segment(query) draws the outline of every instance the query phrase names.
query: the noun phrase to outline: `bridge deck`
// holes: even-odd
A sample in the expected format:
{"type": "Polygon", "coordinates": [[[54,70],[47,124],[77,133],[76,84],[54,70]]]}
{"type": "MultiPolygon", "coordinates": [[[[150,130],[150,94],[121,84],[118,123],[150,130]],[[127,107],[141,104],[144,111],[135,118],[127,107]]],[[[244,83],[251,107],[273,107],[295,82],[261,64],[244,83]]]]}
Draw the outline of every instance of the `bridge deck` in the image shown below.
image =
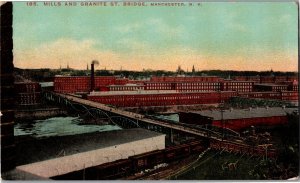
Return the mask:
{"type": "MultiPolygon", "coordinates": [[[[140,121],[146,123],[160,126],[184,132],[203,137],[207,137],[207,131],[201,131],[201,130],[186,126],[183,126],[180,124],[173,123],[169,122],[159,121],[147,118],[145,115],[143,115],[131,112],[126,111],[111,107],[108,106],[100,103],[79,98],[74,96],[63,94],[56,93],[54,94],[58,96],[73,102],[79,103],[86,106],[99,109],[104,111],[113,113],[136,120],[137,122],[140,121]]],[[[211,139],[219,140],[223,140],[217,135],[212,133],[210,136],[211,139]]]]}
{"type": "MultiPolygon", "coordinates": [[[[231,152],[233,148],[237,148],[236,150],[240,151],[244,153],[248,153],[249,149],[253,151],[249,154],[256,155],[265,154],[266,150],[267,149],[259,146],[255,146],[247,144],[242,140],[244,139],[238,136],[232,137],[227,140],[222,138],[221,134],[211,131],[207,129],[203,129],[196,127],[180,123],[176,123],[165,121],[160,121],[153,119],[147,118],[147,116],[131,112],[125,111],[112,107],[99,103],[87,100],[70,95],[55,93],[51,92],[51,96],[53,95],[57,97],[66,99],[66,100],[93,108],[97,108],[97,109],[118,115],[134,120],[149,124],[155,125],[167,128],[176,130],[194,135],[211,139],[214,143],[221,143],[223,150],[226,149],[231,152]],[[261,154],[256,154],[259,152],[261,154]]],[[[270,150],[268,152],[269,156],[274,156],[275,151],[269,152],[270,150]]]]}
{"type": "MultiPolygon", "coordinates": [[[[168,128],[198,136],[208,138],[223,145],[225,149],[229,150],[231,153],[232,149],[231,146],[235,146],[242,151],[246,151],[243,153],[248,153],[249,149],[253,150],[252,154],[256,154],[257,152],[261,152],[264,154],[266,149],[262,147],[258,146],[249,145],[244,142],[243,139],[238,136],[232,138],[228,140],[222,139],[221,134],[208,130],[186,125],[181,123],[176,123],[165,121],[160,121],[148,118],[144,115],[139,114],[122,110],[112,107],[99,103],[79,98],[78,97],[64,94],[54,93],[50,93],[56,96],[83,105],[93,108],[96,108],[100,110],[108,112],[125,117],[129,118],[136,121],[168,128]],[[228,143],[230,145],[227,147],[228,143]]],[[[273,156],[274,153],[268,151],[268,155],[269,154],[273,156]]]]}

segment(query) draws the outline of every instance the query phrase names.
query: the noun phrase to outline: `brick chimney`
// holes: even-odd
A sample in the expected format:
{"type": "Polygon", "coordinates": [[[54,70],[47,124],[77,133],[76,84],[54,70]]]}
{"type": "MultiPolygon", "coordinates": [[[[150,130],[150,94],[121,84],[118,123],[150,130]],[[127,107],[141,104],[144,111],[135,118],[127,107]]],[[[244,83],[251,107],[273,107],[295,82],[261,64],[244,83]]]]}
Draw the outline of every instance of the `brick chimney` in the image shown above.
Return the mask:
{"type": "Polygon", "coordinates": [[[94,69],[94,63],[91,63],[91,81],[90,88],[91,86],[90,91],[92,92],[94,90],[95,86],[95,82],[94,69]]]}

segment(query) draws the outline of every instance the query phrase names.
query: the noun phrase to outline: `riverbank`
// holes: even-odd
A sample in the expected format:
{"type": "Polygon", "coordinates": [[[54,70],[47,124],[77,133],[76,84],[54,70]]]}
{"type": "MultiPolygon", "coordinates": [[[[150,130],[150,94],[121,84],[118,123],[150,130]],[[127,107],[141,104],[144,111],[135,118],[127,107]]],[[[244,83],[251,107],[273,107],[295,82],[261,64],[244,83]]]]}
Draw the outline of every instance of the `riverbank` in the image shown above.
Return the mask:
{"type": "Polygon", "coordinates": [[[60,108],[39,108],[37,109],[19,109],[15,111],[15,117],[16,121],[29,120],[39,120],[46,119],[50,117],[62,116],[66,116],[68,114],[67,111],[64,110],[60,108]]]}
{"type": "Polygon", "coordinates": [[[197,105],[187,105],[169,106],[153,106],[135,107],[125,107],[120,109],[126,110],[132,112],[143,114],[150,114],[150,115],[155,113],[166,114],[179,113],[177,112],[196,110],[205,110],[214,109],[218,107],[218,104],[201,104],[197,105]]]}

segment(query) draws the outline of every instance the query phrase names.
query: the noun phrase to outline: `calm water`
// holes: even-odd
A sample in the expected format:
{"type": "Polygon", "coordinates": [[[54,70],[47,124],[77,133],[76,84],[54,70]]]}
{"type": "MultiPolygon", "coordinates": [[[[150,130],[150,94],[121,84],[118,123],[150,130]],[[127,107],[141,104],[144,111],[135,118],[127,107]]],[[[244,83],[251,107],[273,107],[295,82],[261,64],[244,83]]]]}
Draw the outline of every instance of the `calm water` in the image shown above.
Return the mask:
{"type": "Polygon", "coordinates": [[[163,114],[161,115],[154,115],[155,117],[160,119],[173,121],[174,122],[179,122],[179,115],[177,114],[163,114]]]}
{"type": "Polygon", "coordinates": [[[52,117],[54,118],[50,118],[43,120],[34,120],[33,122],[29,123],[19,123],[15,124],[14,131],[15,136],[26,135],[30,135],[34,137],[42,137],[57,136],[61,136],[78,134],[94,132],[100,131],[98,132],[116,130],[122,129],[120,127],[112,125],[83,125],[79,124],[84,120],[77,117],[52,117]]]}

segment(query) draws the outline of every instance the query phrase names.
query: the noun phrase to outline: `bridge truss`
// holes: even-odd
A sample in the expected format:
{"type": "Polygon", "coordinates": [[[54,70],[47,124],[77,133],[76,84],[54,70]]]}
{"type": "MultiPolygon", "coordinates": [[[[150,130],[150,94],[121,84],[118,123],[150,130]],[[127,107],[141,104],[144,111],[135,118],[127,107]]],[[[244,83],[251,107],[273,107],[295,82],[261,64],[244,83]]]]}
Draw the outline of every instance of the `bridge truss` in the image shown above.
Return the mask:
{"type": "Polygon", "coordinates": [[[140,127],[137,122],[129,118],[124,117],[119,115],[116,115],[113,113],[102,110],[98,108],[95,108],[84,105],[77,102],[68,100],[67,98],[63,98],[52,94],[48,92],[44,92],[42,97],[46,100],[55,104],[58,104],[64,108],[68,109],[66,110],[71,110],[82,117],[86,117],[87,116],[91,117],[96,120],[98,119],[102,119],[107,120],[109,124],[116,125],[122,128],[135,128],[140,127]]]}
{"type": "MultiPolygon", "coordinates": [[[[165,120],[159,120],[152,117],[126,111],[122,110],[96,102],[90,101],[80,98],[77,96],[62,94],[51,92],[44,92],[43,95],[44,99],[50,102],[54,103],[59,104],[69,109],[76,111],[84,115],[88,115],[94,118],[105,118],[112,124],[120,126],[122,128],[137,128],[137,127],[146,129],[166,134],[172,144],[174,142],[173,139],[177,136],[186,137],[187,134],[190,137],[203,137],[211,140],[211,147],[214,148],[221,146],[228,149],[231,152],[233,148],[235,151],[244,153],[254,148],[253,154],[262,153],[267,151],[261,147],[249,145],[244,142],[246,138],[240,137],[239,133],[229,129],[225,129],[226,133],[226,137],[223,133],[219,133],[223,130],[218,129],[210,128],[206,126],[200,126],[181,123],[176,123],[165,120]]],[[[274,156],[275,151],[269,151],[274,156]]]]}

